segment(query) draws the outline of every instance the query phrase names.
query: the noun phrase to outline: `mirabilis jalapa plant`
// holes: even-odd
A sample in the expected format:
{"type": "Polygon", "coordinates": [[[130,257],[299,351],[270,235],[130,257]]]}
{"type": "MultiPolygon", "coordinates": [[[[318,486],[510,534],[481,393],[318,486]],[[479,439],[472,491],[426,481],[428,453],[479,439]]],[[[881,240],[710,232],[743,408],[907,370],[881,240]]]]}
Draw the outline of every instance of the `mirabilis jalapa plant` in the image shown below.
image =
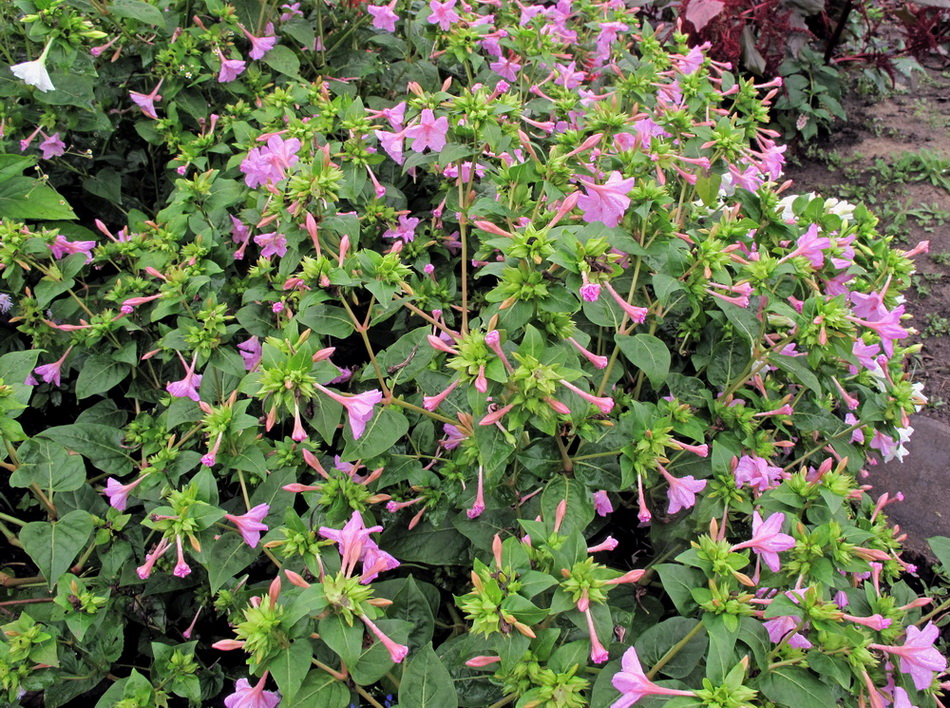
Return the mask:
{"type": "MultiPolygon", "coordinates": [[[[101,706],[169,705],[176,695],[196,706],[226,692],[225,706],[615,706],[662,701],[671,706],[935,705],[936,679],[947,663],[934,646],[938,613],[901,578],[915,570],[900,558],[900,536],[882,513],[891,498],[869,496],[874,463],[903,455],[910,414],[926,401],[902,369],[909,331],[900,295],[913,272],[912,256],[878,235],[868,210],[812,195],[793,196],[782,179],[783,149],[764,126],[779,82],[757,86],[688,46],[674,27],[654,31],[620,2],[525,5],[510,2],[260,6],[252,18],[217,0],[168,5],[156,18],[138,2],[102,26],[91,69],[107,76],[148,40],[147,65],[119,114],[146,142],[169,150],[172,194],[149,215],[134,209],[121,229],[3,220],[0,261],[13,337],[0,361],[8,495],[0,529],[25,555],[1,575],[19,616],[2,628],[0,683],[8,700],[41,689],[50,707],[97,689],[101,706]],[[55,419],[75,399],[79,412],[55,427],[23,412],[27,405],[55,419]],[[39,575],[16,577],[27,557],[39,575]]],[[[48,25],[33,24],[30,40],[62,41],[48,25]]]]}

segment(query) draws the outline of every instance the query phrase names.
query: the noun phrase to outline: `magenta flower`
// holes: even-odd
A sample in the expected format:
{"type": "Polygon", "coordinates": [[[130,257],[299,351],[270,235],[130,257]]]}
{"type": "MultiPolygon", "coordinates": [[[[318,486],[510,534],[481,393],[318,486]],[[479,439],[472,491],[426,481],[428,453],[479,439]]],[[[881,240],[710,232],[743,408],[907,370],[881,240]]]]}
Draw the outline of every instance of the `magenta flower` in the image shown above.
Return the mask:
{"type": "MultiPolygon", "coordinates": [[[[446,135],[448,128],[448,120],[445,116],[435,119],[432,109],[423,109],[419,123],[404,130],[405,137],[413,139],[411,148],[414,152],[421,153],[427,147],[436,152],[440,151],[446,145],[446,135]]],[[[450,0],[453,4],[456,0],[450,0]]]]}
{"type": "Polygon", "coordinates": [[[440,29],[445,30],[450,29],[451,25],[460,19],[459,15],[453,9],[457,0],[447,0],[441,3],[436,0],[431,0],[429,4],[431,12],[428,18],[429,24],[439,24],[440,29]]]}
{"type": "Polygon", "coordinates": [[[420,222],[420,218],[408,217],[402,214],[399,218],[397,227],[393,229],[387,229],[383,234],[383,238],[388,238],[399,239],[405,243],[413,242],[415,235],[415,230],[420,222]]]}
{"type": "Polygon", "coordinates": [[[907,626],[905,642],[901,647],[870,644],[869,647],[900,657],[900,668],[903,673],[910,675],[917,690],[921,691],[930,687],[934,677],[934,672],[944,672],[947,668],[947,659],[933,646],[939,635],[939,630],[931,621],[922,630],[913,625],[907,626]]]}
{"type": "Polygon", "coordinates": [[[268,23],[265,29],[265,34],[270,36],[255,37],[243,25],[239,26],[252,45],[252,49],[249,53],[249,57],[254,60],[258,60],[264,57],[275,45],[277,41],[277,37],[269,34],[274,32],[274,28],[272,23],[268,23]]]}
{"type": "Polygon", "coordinates": [[[33,373],[40,377],[44,382],[53,384],[58,387],[61,385],[61,370],[66,358],[71,350],[70,346],[60,359],[55,362],[48,364],[39,366],[34,369],[33,373]]]}
{"type": "Polygon", "coordinates": [[[97,245],[97,241],[82,241],[70,242],[61,234],[57,234],[53,243],[49,247],[55,259],[60,259],[67,255],[82,253],[86,254],[86,262],[90,263],[93,259],[91,252],[97,245]]]}
{"type": "Polygon", "coordinates": [[[407,646],[396,643],[378,628],[365,614],[361,614],[360,618],[385,647],[391,658],[394,663],[401,663],[408,654],[409,650],[407,646]]]}
{"type": "Polygon", "coordinates": [[[235,60],[227,59],[218,49],[218,54],[221,61],[221,65],[218,77],[218,83],[226,83],[235,80],[245,70],[246,62],[242,60],[235,60]]]}
{"type": "Polygon", "coordinates": [[[674,696],[693,696],[692,692],[675,689],[664,688],[652,682],[646,675],[642,668],[635,647],[630,647],[624,654],[621,661],[621,671],[615,674],[611,680],[612,685],[623,695],[613,703],[610,708],[628,708],[645,696],[651,695],[674,696]]]}
{"type": "Polygon", "coordinates": [[[782,468],[769,465],[765,459],[757,457],[743,456],[736,465],[733,471],[737,486],[747,485],[760,492],[770,489],[782,478],[782,468]]]}
{"type": "Polygon", "coordinates": [[[106,486],[103,492],[107,497],[111,506],[120,511],[125,511],[129,495],[145,478],[144,475],[128,484],[123,485],[119,481],[112,477],[108,477],[106,486]]]}
{"type": "Polygon", "coordinates": [[[328,527],[319,527],[319,535],[335,542],[341,555],[341,569],[346,576],[351,576],[356,564],[363,555],[363,548],[371,533],[383,531],[383,526],[365,527],[361,514],[354,510],[349,521],[339,530],[328,527]]]}
{"type": "Polygon", "coordinates": [[[707,484],[707,480],[696,480],[691,474],[680,478],[674,477],[660,464],[657,468],[669,485],[668,494],[669,504],[667,514],[674,514],[685,508],[692,508],[696,501],[696,494],[702,491],[707,484]]]}
{"type": "Polygon", "coordinates": [[[379,141],[384,150],[397,164],[402,165],[404,161],[403,152],[403,144],[405,135],[405,131],[396,133],[379,130],[375,130],[374,133],[379,141]]]}
{"type": "Polygon", "coordinates": [[[162,98],[158,93],[164,80],[162,78],[150,94],[144,94],[133,91],[130,92],[130,97],[135,104],[139,107],[144,115],[152,119],[157,119],[158,117],[156,113],[154,103],[162,100],[162,98]]]}
{"type": "MultiPolygon", "coordinates": [[[[804,635],[797,631],[801,625],[801,620],[794,616],[780,616],[769,619],[762,624],[767,632],[771,641],[776,644],[780,643],[788,635],[787,644],[792,647],[799,649],[810,649],[813,645],[804,635]]],[[[797,599],[791,593],[787,593],[790,598],[797,603],[797,599]]]]}
{"type": "Polygon", "coordinates": [[[824,250],[830,247],[830,240],[824,237],[818,238],[818,225],[812,224],[798,240],[796,248],[781,260],[784,261],[797,256],[805,257],[815,269],[820,269],[824,263],[824,250]]]}
{"type": "Polygon", "coordinates": [[[184,578],[192,572],[191,569],[184,558],[181,535],[176,536],[177,556],[177,562],[172,574],[180,578],[184,578]]]}
{"type": "Polygon", "coordinates": [[[145,580],[149,577],[157,560],[165,554],[170,547],[170,543],[167,538],[163,537],[155,547],[152,552],[146,555],[145,563],[137,568],[137,573],[141,580],[145,580]]]}
{"type": "Polygon", "coordinates": [[[774,572],[778,572],[780,568],[779,552],[788,550],[796,546],[795,538],[781,532],[781,528],[785,520],[785,514],[781,512],[774,513],[764,523],[759,512],[755,511],[753,515],[753,535],[750,540],[733,546],[730,551],[750,548],[759,555],[769,568],[774,572]]]}
{"type": "Polygon", "coordinates": [[[229,514],[225,514],[224,518],[230,521],[236,525],[244,540],[250,547],[256,548],[260,540],[261,532],[266,532],[268,529],[267,525],[262,522],[269,512],[269,504],[261,504],[254,507],[243,515],[237,516],[229,514]]]}
{"type": "Polygon", "coordinates": [[[376,29],[391,32],[395,32],[396,29],[395,24],[400,18],[395,14],[394,10],[397,0],[392,0],[388,4],[380,6],[367,5],[367,10],[373,18],[372,26],[376,29]]]}
{"type": "Polygon", "coordinates": [[[518,73],[523,66],[513,59],[507,58],[501,55],[498,60],[489,64],[489,68],[497,74],[510,82],[516,81],[518,73]]]}
{"type": "Polygon", "coordinates": [[[256,685],[252,687],[247,679],[243,678],[236,681],[234,693],[226,697],[224,701],[226,708],[276,708],[281,700],[279,693],[263,690],[269,672],[265,672],[256,685]]]}
{"type": "Polygon", "coordinates": [[[336,393],[316,383],[316,387],[329,397],[344,406],[347,411],[349,423],[355,441],[363,434],[366,425],[372,417],[374,412],[374,406],[382,400],[382,393],[375,389],[359,394],[353,394],[346,396],[336,393]]]}
{"type": "Polygon", "coordinates": [[[42,158],[47,161],[53,157],[62,156],[65,152],[65,143],[61,140],[59,132],[57,132],[47,138],[39,144],[39,148],[42,152],[42,158]]]}
{"type": "Polygon", "coordinates": [[[261,257],[268,258],[272,256],[283,257],[287,251],[287,242],[285,236],[277,232],[268,232],[270,233],[259,234],[254,237],[254,241],[257,245],[262,246],[261,257]]]}
{"type": "Polygon", "coordinates": [[[888,356],[893,356],[893,341],[908,337],[908,331],[900,325],[901,318],[904,313],[905,305],[900,305],[885,316],[876,321],[863,320],[849,316],[848,319],[856,324],[867,327],[879,335],[884,352],[888,356]]]}
{"type": "Polygon", "coordinates": [[[196,402],[200,400],[198,389],[201,387],[202,375],[195,373],[195,369],[197,357],[197,353],[194,354],[191,365],[186,364],[180,353],[177,354],[185,367],[186,371],[184,378],[178,381],[169,382],[166,387],[166,391],[173,396],[179,398],[189,398],[196,402]]]}
{"type": "Polygon", "coordinates": [[[600,516],[605,517],[614,511],[614,509],[608,495],[607,491],[603,490],[600,490],[593,493],[593,502],[596,513],[600,516]]]}
{"type": "Polygon", "coordinates": [[[244,366],[247,371],[253,371],[258,365],[262,357],[262,346],[257,336],[253,336],[246,340],[238,344],[237,347],[241,356],[244,361],[244,366]]]}
{"type": "Polygon", "coordinates": [[[626,195],[634,186],[634,178],[623,179],[620,171],[613,171],[605,184],[598,185],[591,181],[584,179],[579,179],[586,189],[586,193],[578,199],[577,206],[584,212],[583,218],[586,223],[600,222],[609,227],[616,227],[619,223],[630,204],[630,200],[626,195]]]}

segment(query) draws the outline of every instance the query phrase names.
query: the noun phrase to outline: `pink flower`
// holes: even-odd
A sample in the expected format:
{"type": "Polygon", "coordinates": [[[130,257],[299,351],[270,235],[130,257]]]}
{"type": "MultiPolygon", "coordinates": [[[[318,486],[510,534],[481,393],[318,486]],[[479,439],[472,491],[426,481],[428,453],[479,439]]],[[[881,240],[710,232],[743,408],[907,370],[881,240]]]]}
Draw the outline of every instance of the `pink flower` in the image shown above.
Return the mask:
{"type": "Polygon", "coordinates": [[[241,356],[244,361],[244,366],[247,371],[252,371],[257,368],[262,357],[262,346],[257,336],[253,336],[246,340],[238,344],[237,347],[241,356]]]}
{"type": "Polygon", "coordinates": [[[413,241],[415,236],[415,230],[420,222],[420,218],[408,217],[405,215],[400,215],[397,228],[387,230],[382,234],[383,238],[401,239],[404,243],[409,243],[413,241]]]}
{"type": "Polygon", "coordinates": [[[262,522],[269,512],[269,504],[261,504],[254,507],[243,515],[237,516],[229,514],[225,514],[224,518],[230,521],[236,525],[244,540],[250,547],[256,548],[260,540],[261,532],[266,532],[268,529],[267,525],[262,522]]]}
{"type": "Polygon", "coordinates": [[[272,256],[283,257],[287,251],[287,242],[285,236],[277,232],[268,232],[270,233],[259,234],[254,237],[254,241],[257,245],[262,246],[261,257],[268,258],[272,256]]]}
{"type": "Polygon", "coordinates": [[[276,708],[280,702],[280,694],[263,689],[268,675],[266,671],[256,685],[252,687],[247,679],[243,678],[238,680],[235,685],[235,692],[225,698],[225,708],[276,708]]]}
{"type": "Polygon", "coordinates": [[[80,253],[86,253],[86,263],[92,262],[91,251],[97,246],[97,241],[82,241],[70,242],[61,234],[57,234],[53,243],[49,247],[55,259],[59,259],[65,256],[80,253]]]}
{"type": "Polygon", "coordinates": [[[349,521],[339,530],[328,527],[319,527],[319,535],[335,542],[341,555],[341,568],[345,575],[350,576],[363,553],[364,543],[368,540],[371,533],[383,531],[383,526],[365,527],[361,514],[354,510],[349,521]]]}
{"type": "Polygon", "coordinates": [[[137,573],[141,580],[147,579],[150,575],[156,561],[167,552],[170,547],[170,543],[167,538],[163,537],[155,547],[152,552],[146,555],[145,563],[137,568],[137,573]]]}
{"type": "Polygon", "coordinates": [[[61,370],[66,358],[71,350],[71,346],[63,355],[60,359],[55,362],[49,364],[38,366],[34,369],[33,373],[42,378],[44,382],[53,384],[58,387],[61,385],[61,370]]]}
{"type": "Polygon", "coordinates": [[[110,476],[107,480],[107,484],[103,492],[107,497],[111,506],[120,511],[125,511],[129,495],[146,477],[142,476],[128,484],[124,485],[114,478],[110,476]]]}
{"type": "Polygon", "coordinates": [[[186,364],[180,353],[178,355],[186,369],[186,373],[183,379],[173,382],[169,382],[166,387],[166,391],[173,396],[179,398],[189,398],[196,402],[200,400],[198,389],[201,387],[202,375],[194,373],[197,357],[197,353],[194,354],[191,365],[186,364]]]}
{"type": "MultiPolygon", "coordinates": [[[[411,148],[414,152],[421,153],[427,147],[436,152],[441,151],[446,143],[446,136],[448,128],[448,121],[446,117],[435,118],[432,110],[427,108],[423,110],[418,124],[411,126],[404,131],[405,137],[413,139],[411,148]]],[[[433,4],[437,4],[435,0],[431,0],[433,4]]],[[[454,4],[455,0],[449,0],[454,4]]]]}
{"type": "Polygon", "coordinates": [[[733,546],[730,551],[750,548],[759,555],[769,568],[774,572],[778,572],[780,568],[780,562],[778,552],[789,550],[795,546],[796,542],[794,538],[780,531],[785,519],[785,514],[781,512],[774,513],[764,523],[759,512],[755,511],[753,515],[753,535],[750,540],[733,546]]]}
{"type": "Polygon", "coordinates": [[[661,687],[648,679],[641,666],[635,647],[630,647],[624,654],[621,661],[621,671],[615,674],[611,680],[612,685],[623,695],[613,703],[610,708],[628,708],[645,696],[651,695],[674,696],[693,696],[692,692],[661,687]]]}
{"type": "Polygon", "coordinates": [[[630,200],[626,195],[634,187],[634,178],[623,179],[620,171],[613,171],[605,184],[598,185],[591,181],[584,179],[579,180],[585,187],[586,193],[578,199],[577,206],[584,212],[583,218],[586,223],[600,222],[609,227],[616,227],[630,204],[630,200]]]}
{"type": "Polygon", "coordinates": [[[947,669],[947,659],[933,646],[939,635],[939,630],[931,621],[922,630],[913,625],[907,626],[905,642],[899,647],[870,644],[869,648],[877,649],[900,657],[900,670],[904,673],[910,675],[918,691],[927,689],[932,683],[935,672],[941,673],[947,669]]]}
{"type": "Polygon", "coordinates": [[[374,406],[382,400],[382,393],[375,389],[359,394],[352,394],[348,396],[342,396],[318,384],[317,388],[329,397],[344,406],[347,411],[349,423],[355,441],[363,434],[366,425],[372,417],[374,412],[374,406]]]}
{"type": "MultiPolygon", "coordinates": [[[[241,25],[242,31],[252,44],[252,48],[249,53],[249,57],[254,60],[258,60],[264,57],[275,45],[277,41],[276,35],[257,37],[253,35],[245,28],[241,25]]],[[[274,30],[272,23],[268,23],[265,29],[265,33],[272,33],[274,30]]]]}
{"type": "Polygon", "coordinates": [[[42,158],[47,160],[53,157],[60,156],[65,153],[65,144],[61,139],[58,132],[50,136],[40,143],[39,148],[42,152],[42,158]]]}
{"type": "Polygon", "coordinates": [[[405,131],[396,133],[379,130],[375,130],[374,133],[379,141],[384,150],[397,164],[402,165],[404,161],[403,152],[403,144],[405,135],[405,131]]]}
{"type": "Polygon", "coordinates": [[[612,504],[609,498],[608,493],[604,490],[600,490],[593,493],[593,502],[596,513],[600,516],[605,517],[614,511],[612,504]]]}
{"type": "MultiPolygon", "coordinates": [[[[782,640],[792,632],[796,632],[788,637],[787,644],[793,648],[802,649],[809,649],[814,645],[802,634],[796,631],[799,627],[801,623],[800,619],[794,616],[780,616],[769,619],[762,624],[767,632],[771,641],[776,644],[780,643],[782,640]]],[[[790,593],[787,595],[797,603],[797,599],[790,593]]]]}
{"type": "Polygon", "coordinates": [[[692,508],[696,501],[696,494],[702,491],[707,484],[707,480],[696,480],[691,474],[680,478],[674,477],[661,465],[657,468],[669,485],[668,495],[669,503],[667,514],[674,514],[685,508],[692,508]]]}
{"type": "Polygon", "coordinates": [[[226,83],[235,80],[245,70],[246,62],[242,60],[235,60],[227,59],[218,49],[218,54],[221,61],[221,66],[218,77],[218,83],[226,83]]]}
{"type": "Polygon", "coordinates": [[[428,18],[429,24],[439,24],[440,29],[445,30],[450,29],[451,25],[460,19],[459,15],[453,10],[457,0],[447,0],[441,3],[436,0],[431,0],[429,4],[431,12],[428,18]]]}
{"type": "Polygon", "coordinates": [[[807,258],[814,269],[820,269],[824,263],[824,250],[830,246],[830,240],[827,238],[818,238],[818,225],[812,224],[807,230],[797,241],[797,247],[782,259],[784,261],[797,256],[801,256],[807,258]]]}
{"type": "Polygon", "coordinates": [[[489,68],[497,74],[509,81],[513,82],[517,80],[517,74],[523,66],[512,59],[506,58],[503,56],[496,61],[489,64],[489,68]]]}
{"type": "Polygon", "coordinates": [[[373,18],[372,26],[377,29],[394,33],[396,29],[395,24],[400,18],[395,14],[394,10],[397,0],[392,0],[387,5],[377,6],[368,5],[366,9],[373,18]]]}
{"type": "Polygon", "coordinates": [[[782,468],[769,465],[765,459],[757,457],[743,456],[735,466],[734,475],[738,487],[747,485],[760,492],[770,489],[782,478],[782,468]]]}
{"type": "Polygon", "coordinates": [[[397,663],[401,663],[408,654],[409,650],[407,646],[396,643],[378,628],[365,614],[361,614],[360,618],[386,648],[393,662],[397,663]]]}
{"type": "Polygon", "coordinates": [[[130,92],[130,97],[134,103],[138,106],[146,117],[153,119],[159,118],[156,113],[154,103],[162,100],[162,98],[158,93],[164,80],[162,78],[150,94],[144,94],[133,91],[130,92]]]}
{"type": "Polygon", "coordinates": [[[620,296],[609,282],[603,285],[614,300],[634,323],[643,323],[649,311],[647,308],[630,305],[622,296],[620,296]]]}
{"type": "Polygon", "coordinates": [[[182,544],[182,540],[180,535],[176,536],[177,556],[177,562],[173,572],[176,577],[183,578],[190,574],[191,570],[184,558],[182,544]]]}

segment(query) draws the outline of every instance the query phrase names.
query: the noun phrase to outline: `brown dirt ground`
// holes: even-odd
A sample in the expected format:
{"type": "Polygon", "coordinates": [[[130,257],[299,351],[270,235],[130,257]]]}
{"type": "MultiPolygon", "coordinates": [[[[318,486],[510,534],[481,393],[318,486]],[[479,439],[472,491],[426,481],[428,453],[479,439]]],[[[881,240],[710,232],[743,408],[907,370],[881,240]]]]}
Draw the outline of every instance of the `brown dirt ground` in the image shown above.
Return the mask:
{"type": "Polygon", "coordinates": [[[817,192],[826,197],[847,198],[851,202],[865,201],[881,219],[879,231],[898,235],[897,247],[910,248],[921,240],[930,240],[930,254],[918,256],[915,286],[906,291],[907,311],[914,316],[910,322],[920,333],[911,340],[922,344],[921,352],[908,362],[915,380],[923,381],[931,404],[922,413],[943,422],[950,422],[950,188],[950,150],[950,70],[936,65],[927,67],[927,76],[918,76],[910,86],[898,87],[899,93],[886,99],[853,97],[846,104],[849,122],[835,129],[829,137],[810,150],[812,157],[794,157],[786,175],[795,182],[791,192],[817,192]],[[919,170],[895,181],[893,169],[907,152],[941,160],[943,187],[932,185],[929,177],[924,181],[911,178],[920,176],[919,170]]]}

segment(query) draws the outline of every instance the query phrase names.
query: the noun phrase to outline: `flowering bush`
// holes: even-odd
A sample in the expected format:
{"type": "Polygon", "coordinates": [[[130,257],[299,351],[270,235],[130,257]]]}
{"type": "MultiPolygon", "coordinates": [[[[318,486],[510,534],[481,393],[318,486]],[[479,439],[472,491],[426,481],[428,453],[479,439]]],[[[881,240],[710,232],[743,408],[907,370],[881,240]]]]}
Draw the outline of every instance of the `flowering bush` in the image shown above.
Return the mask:
{"type": "Polygon", "coordinates": [[[902,371],[908,333],[899,294],[909,283],[914,253],[894,250],[866,209],[811,195],[792,196],[781,182],[784,149],[764,127],[778,82],[758,86],[687,46],[682,35],[645,24],[619,2],[534,5],[440,2],[389,5],[119,0],[86,15],[57,0],[20,0],[18,67],[4,82],[0,250],[7,332],[0,358],[4,483],[0,530],[17,552],[5,561],[0,685],[8,701],[39,690],[47,707],[94,695],[102,706],[198,705],[271,706],[628,706],[655,695],[677,706],[932,705],[936,673],[946,669],[927,603],[908,584],[898,536],[863,480],[877,460],[903,456],[909,415],[926,399],[902,371]]]}

